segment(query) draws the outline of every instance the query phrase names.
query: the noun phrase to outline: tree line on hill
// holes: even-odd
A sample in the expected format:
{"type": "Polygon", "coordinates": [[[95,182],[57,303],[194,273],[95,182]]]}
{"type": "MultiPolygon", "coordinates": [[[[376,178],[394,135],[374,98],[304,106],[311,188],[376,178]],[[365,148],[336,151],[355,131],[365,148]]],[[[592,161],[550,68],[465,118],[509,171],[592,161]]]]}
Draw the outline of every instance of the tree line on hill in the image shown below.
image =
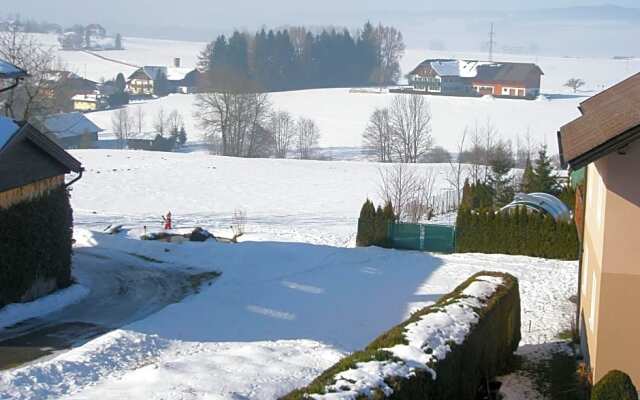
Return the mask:
{"type": "Polygon", "coordinates": [[[199,67],[208,74],[208,80],[213,87],[226,82],[229,75],[253,82],[255,88],[266,91],[292,90],[297,89],[394,84],[400,77],[400,67],[399,62],[405,50],[402,34],[395,28],[380,24],[375,26],[368,22],[361,29],[353,33],[346,29],[327,28],[315,33],[303,27],[294,27],[275,30],[261,30],[252,35],[236,31],[229,37],[222,35],[207,45],[199,57],[199,67]]]}

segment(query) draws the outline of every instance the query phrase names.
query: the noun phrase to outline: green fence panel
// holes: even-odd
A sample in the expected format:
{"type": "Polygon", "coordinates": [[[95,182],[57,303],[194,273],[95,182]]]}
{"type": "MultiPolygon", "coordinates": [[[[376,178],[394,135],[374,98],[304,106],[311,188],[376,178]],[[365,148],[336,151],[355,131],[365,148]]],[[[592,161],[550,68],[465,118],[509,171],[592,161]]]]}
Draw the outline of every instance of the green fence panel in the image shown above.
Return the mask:
{"type": "Polygon", "coordinates": [[[455,227],[443,225],[415,224],[402,223],[398,224],[390,224],[389,231],[389,240],[393,248],[436,252],[449,253],[453,252],[455,248],[455,227]]]}

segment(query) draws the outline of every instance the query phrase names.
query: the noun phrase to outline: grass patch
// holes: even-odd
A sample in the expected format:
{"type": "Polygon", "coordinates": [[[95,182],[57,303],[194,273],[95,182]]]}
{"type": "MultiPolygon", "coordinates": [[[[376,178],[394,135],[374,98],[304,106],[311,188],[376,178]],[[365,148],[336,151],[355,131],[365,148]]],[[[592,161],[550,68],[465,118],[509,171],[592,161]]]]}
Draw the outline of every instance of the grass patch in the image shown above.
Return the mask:
{"type": "Polygon", "coordinates": [[[556,348],[549,359],[538,361],[523,361],[521,367],[521,371],[531,378],[537,391],[549,400],[588,400],[588,391],[584,384],[580,381],[578,373],[578,361],[573,353],[556,348]]]}

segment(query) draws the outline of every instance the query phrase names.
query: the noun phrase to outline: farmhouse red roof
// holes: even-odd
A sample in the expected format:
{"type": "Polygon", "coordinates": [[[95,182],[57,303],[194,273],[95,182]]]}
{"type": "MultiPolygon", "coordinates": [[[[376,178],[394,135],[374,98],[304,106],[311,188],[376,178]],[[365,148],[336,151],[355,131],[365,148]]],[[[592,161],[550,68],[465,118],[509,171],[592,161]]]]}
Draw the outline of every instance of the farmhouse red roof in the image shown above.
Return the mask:
{"type": "Polygon", "coordinates": [[[639,73],[598,94],[583,102],[580,106],[583,115],[562,127],[558,134],[561,160],[573,169],[579,168],[623,146],[640,137],[640,73],[639,73]]]}

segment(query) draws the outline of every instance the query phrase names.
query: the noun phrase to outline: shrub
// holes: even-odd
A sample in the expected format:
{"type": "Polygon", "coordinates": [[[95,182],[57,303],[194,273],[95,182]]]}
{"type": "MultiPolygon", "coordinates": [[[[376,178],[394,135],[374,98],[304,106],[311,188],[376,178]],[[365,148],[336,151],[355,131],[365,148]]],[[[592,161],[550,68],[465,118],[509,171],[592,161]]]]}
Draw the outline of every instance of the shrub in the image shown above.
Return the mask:
{"type": "Polygon", "coordinates": [[[523,208],[518,208],[510,213],[496,213],[492,210],[478,211],[460,208],[456,224],[456,251],[460,253],[472,252],[481,253],[494,253],[549,258],[567,260],[577,260],[579,248],[577,230],[574,222],[557,222],[547,215],[535,212],[530,212],[523,208]]]}
{"type": "Polygon", "coordinates": [[[69,286],[71,281],[72,216],[67,190],[61,187],[35,199],[17,204],[7,209],[0,209],[0,307],[6,304],[21,301],[25,295],[36,283],[53,282],[57,288],[69,286]]]}
{"type": "Polygon", "coordinates": [[[617,370],[613,370],[606,374],[593,388],[591,399],[594,400],[638,400],[638,391],[634,386],[629,376],[623,372],[617,370]]]}
{"type": "Polygon", "coordinates": [[[368,198],[363,205],[358,223],[358,230],[356,240],[356,245],[360,247],[377,246],[384,247],[388,247],[388,225],[395,220],[395,214],[392,206],[390,202],[386,203],[384,209],[380,206],[376,209],[373,203],[368,198]]]}
{"type": "MultiPolygon", "coordinates": [[[[383,334],[365,348],[343,359],[322,374],[306,387],[292,392],[280,399],[287,400],[297,400],[307,398],[308,394],[325,394],[328,386],[335,384],[337,375],[342,372],[356,368],[359,363],[374,362],[402,363],[402,361],[386,350],[397,345],[409,344],[404,333],[408,326],[413,324],[432,313],[443,313],[447,307],[469,298],[462,292],[473,283],[488,277],[502,277],[502,284],[482,303],[472,309],[478,317],[476,322],[470,324],[469,331],[460,344],[456,344],[453,338],[447,342],[449,349],[444,358],[413,369],[413,373],[407,377],[390,375],[385,378],[384,383],[393,391],[385,393],[381,388],[372,388],[370,393],[373,398],[459,400],[474,399],[479,386],[507,369],[520,340],[520,299],[517,279],[509,274],[490,272],[481,272],[470,278],[436,303],[415,313],[406,321],[383,334]],[[435,379],[430,370],[435,373],[435,379]]],[[[424,346],[423,350],[426,355],[432,354],[433,349],[424,346]]]]}

